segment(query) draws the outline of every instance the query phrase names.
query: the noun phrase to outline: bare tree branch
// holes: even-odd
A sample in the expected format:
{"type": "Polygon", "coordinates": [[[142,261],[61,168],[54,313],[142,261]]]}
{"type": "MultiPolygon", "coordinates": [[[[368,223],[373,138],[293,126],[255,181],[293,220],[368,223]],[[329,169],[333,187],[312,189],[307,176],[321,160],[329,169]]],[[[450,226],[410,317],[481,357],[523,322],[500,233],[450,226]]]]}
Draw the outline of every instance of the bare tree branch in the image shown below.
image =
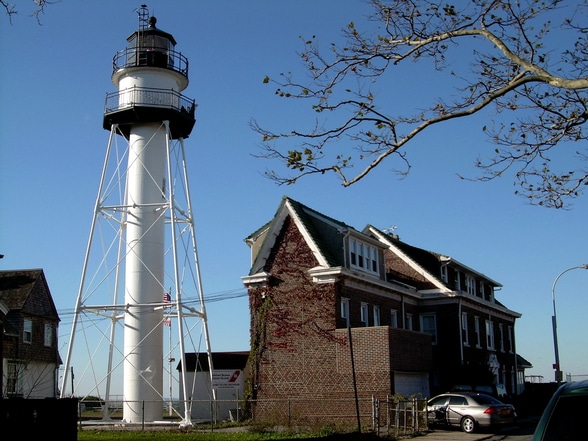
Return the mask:
{"type": "MultiPolygon", "coordinates": [[[[436,125],[477,114],[493,105],[497,118],[482,128],[496,146],[495,157],[475,162],[483,174],[476,180],[491,180],[511,171],[521,193],[532,203],[557,208],[565,208],[570,200],[581,195],[588,182],[588,166],[580,166],[575,170],[560,170],[553,157],[553,148],[577,143],[576,158],[586,161],[587,154],[585,127],[588,103],[587,2],[580,5],[570,1],[554,0],[539,2],[528,0],[515,3],[505,0],[470,0],[458,8],[441,1],[413,0],[371,0],[374,11],[368,33],[360,32],[355,23],[348,24],[344,31],[344,43],[331,45],[328,51],[322,51],[315,37],[305,40],[301,60],[311,79],[307,84],[295,81],[292,74],[282,75],[281,81],[265,77],[264,82],[278,85],[275,93],[280,97],[310,100],[316,123],[311,130],[272,131],[253,120],[250,127],[262,136],[260,158],[275,160],[284,165],[291,174],[268,170],[265,175],[279,184],[292,184],[309,175],[335,172],[345,188],[359,181],[384,162],[400,160],[403,167],[399,174],[404,177],[411,168],[406,151],[421,134],[436,125]],[[446,71],[456,57],[469,61],[470,70],[459,76],[451,72],[459,86],[442,90],[447,98],[432,98],[426,109],[402,109],[402,115],[391,115],[378,104],[372,86],[378,82],[399,81],[395,70],[408,63],[432,64],[439,73],[446,71]],[[564,48],[561,40],[548,40],[554,28],[567,33],[564,48]],[[552,24],[551,19],[565,12],[563,23],[552,24]],[[353,167],[360,165],[360,170],[348,175],[353,167]],[[509,122],[510,113],[519,119],[509,122]]],[[[401,78],[408,84],[412,78],[401,78]]]]}
{"type": "MultiPolygon", "coordinates": [[[[56,3],[61,0],[52,1],[44,0],[32,0],[32,3],[34,3],[35,7],[34,11],[29,15],[37,20],[38,24],[41,24],[40,15],[44,13],[46,5],[51,5],[56,3]]],[[[15,4],[11,2],[4,0],[0,0],[0,5],[4,8],[5,12],[8,17],[10,24],[12,24],[12,20],[14,16],[18,14],[18,10],[15,4]]]]}

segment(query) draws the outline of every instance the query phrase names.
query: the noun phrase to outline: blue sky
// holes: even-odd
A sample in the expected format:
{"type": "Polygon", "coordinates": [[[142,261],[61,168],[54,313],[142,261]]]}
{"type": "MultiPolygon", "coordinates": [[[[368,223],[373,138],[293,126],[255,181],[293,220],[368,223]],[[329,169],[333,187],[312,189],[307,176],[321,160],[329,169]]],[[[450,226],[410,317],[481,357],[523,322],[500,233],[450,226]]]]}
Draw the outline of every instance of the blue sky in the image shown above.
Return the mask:
{"type": "MultiPolygon", "coordinates": [[[[190,84],[183,94],[197,100],[197,123],[186,143],[203,285],[205,296],[222,297],[245,291],[240,278],[249,272],[250,252],[243,239],[272,218],[284,194],[360,230],[369,223],[382,229],[393,227],[404,242],[451,256],[504,285],[496,297],[509,308],[522,314],[516,325],[517,351],[535,366],[526,374],[544,376],[545,381],[553,380],[552,285],[560,271],[588,262],[586,223],[588,212],[586,200],[578,200],[571,211],[559,211],[531,206],[515,194],[511,176],[487,183],[458,180],[457,174],[476,175],[473,164],[478,155],[490,154],[493,147],[482,134],[483,118],[450,122],[417,140],[409,152],[413,170],[405,180],[397,180],[391,164],[383,163],[375,172],[350,188],[343,188],[334,176],[311,178],[293,186],[281,188],[261,175],[271,164],[255,158],[260,140],[248,125],[252,117],[265,126],[291,129],[309,126],[312,116],[301,104],[276,98],[273,85],[263,85],[263,78],[288,71],[303,73],[296,53],[303,49],[299,37],[316,35],[324,46],[340,40],[341,30],[350,20],[359,25],[371,9],[364,1],[269,0],[223,1],[148,1],[149,10],[157,17],[159,28],[174,35],[178,50],[190,60],[190,84]]],[[[110,79],[112,55],[126,46],[126,37],[137,29],[136,1],[86,0],[49,5],[40,26],[29,16],[32,2],[19,1],[20,12],[10,26],[5,16],[0,23],[0,43],[2,48],[0,142],[0,248],[2,269],[43,268],[62,320],[60,331],[61,353],[65,353],[99,179],[109,135],[102,127],[105,93],[116,91],[110,79]]],[[[584,323],[588,302],[588,270],[573,270],[560,277],[556,289],[560,358],[563,372],[588,376],[588,353],[584,323]]],[[[249,346],[249,310],[246,296],[207,304],[212,351],[248,350],[249,346]]],[[[447,86],[412,65],[405,77],[377,87],[390,97],[390,106],[409,106],[426,100],[447,86]]],[[[572,157],[562,157],[565,167],[577,167],[572,157]]]]}

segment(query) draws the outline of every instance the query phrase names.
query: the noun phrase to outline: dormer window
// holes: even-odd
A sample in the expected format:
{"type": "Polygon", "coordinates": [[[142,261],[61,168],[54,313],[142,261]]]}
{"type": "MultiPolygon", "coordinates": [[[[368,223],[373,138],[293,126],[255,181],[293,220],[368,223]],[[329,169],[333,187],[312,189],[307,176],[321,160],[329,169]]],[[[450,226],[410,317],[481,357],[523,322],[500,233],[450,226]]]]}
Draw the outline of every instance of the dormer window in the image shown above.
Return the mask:
{"type": "Polygon", "coordinates": [[[379,274],[379,265],[378,252],[377,248],[373,246],[355,239],[350,239],[349,261],[352,268],[356,268],[375,274],[379,274]]]}
{"type": "Polygon", "coordinates": [[[476,290],[475,286],[476,282],[474,277],[468,274],[466,274],[465,279],[466,289],[467,293],[471,295],[475,295],[476,294],[476,290]]]}
{"type": "Polygon", "coordinates": [[[441,280],[445,283],[447,283],[449,279],[448,280],[448,276],[447,265],[443,265],[441,268],[441,280]]]}

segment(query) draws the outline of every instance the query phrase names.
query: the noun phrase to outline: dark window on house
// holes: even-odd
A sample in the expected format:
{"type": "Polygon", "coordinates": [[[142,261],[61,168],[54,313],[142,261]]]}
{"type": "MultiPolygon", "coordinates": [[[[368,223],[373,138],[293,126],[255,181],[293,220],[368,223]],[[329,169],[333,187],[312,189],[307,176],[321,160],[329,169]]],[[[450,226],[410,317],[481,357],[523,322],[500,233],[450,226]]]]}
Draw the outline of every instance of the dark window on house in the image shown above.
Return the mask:
{"type": "Polygon", "coordinates": [[[476,281],[474,277],[468,274],[469,275],[465,275],[465,280],[466,290],[468,294],[472,295],[476,295],[476,281]]]}
{"type": "Polygon", "coordinates": [[[376,326],[380,326],[381,324],[381,320],[380,307],[376,305],[374,305],[373,308],[373,325],[376,326]]]}
{"type": "Polygon", "coordinates": [[[486,327],[487,349],[495,349],[494,325],[491,320],[486,320],[486,327]]]}
{"type": "Polygon", "coordinates": [[[349,321],[349,299],[345,298],[342,298],[341,301],[340,309],[341,317],[344,321],[346,327],[349,327],[350,322],[349,321]]]}
{"type": "Polygon", "coordinates": [[[44,336],[44,346],[47,347],[51,347],[53,342],[53,327],[51,323],[45,323],[44,336]]]}
{"type": "Polygon", "coordinates": [[[413,330],[413,316],[411,313],[407,313],[406,316],[406,318],[405,329],[409,330],[413,330]]]}
{"type": "Polygon", "coordinates": [[[14,362],[7,362],[6,383],[6,395],[14,397],[22,396],[23,385],[22,384],[22,378],[24,370],[24,365],[20,363],[14,362]]]}
{"type": "Polygon", "coordinates": [[[461,316],[462,339],[462,341],[464,346],[469,346],[469,342],[468,321],[468,314],[464,312],[463,312],[461,316]]]}
{"type": "Polygon", "coordinates": [[[432,336],[432,344],[437,344],[436,320],[436,317],[434,313],[426,313],[420,315],[420,322],[421,332],[428,333],[432,336]]]}
{"type": "Polygon", "coordinates": [[[32,341],[32,320],[27,318],[25,318],[23,324],[23,342],[27,343],[31,343],[32,341]]]}
{"type": "Polygon", "coordinates": [[[360,312],[361,316],[361,321],[363,326],[369,326],[369,316],[368,318],[369,311],[368,304],[366,303],[362,303],[360,312]]]}
{"type": "Polygon", "coordinates": [[[397,328],[398,326],[398,311],[394,309],[393,308],[390,312],[390,326],[394,328],[397,328]]]}
{"type": "Polygon", "coordinates": [[[505,350],[505,345],[504,330],[504,326],[503,324],[499,324],[499,348],[501,352],[504,352],[505,350]]]}

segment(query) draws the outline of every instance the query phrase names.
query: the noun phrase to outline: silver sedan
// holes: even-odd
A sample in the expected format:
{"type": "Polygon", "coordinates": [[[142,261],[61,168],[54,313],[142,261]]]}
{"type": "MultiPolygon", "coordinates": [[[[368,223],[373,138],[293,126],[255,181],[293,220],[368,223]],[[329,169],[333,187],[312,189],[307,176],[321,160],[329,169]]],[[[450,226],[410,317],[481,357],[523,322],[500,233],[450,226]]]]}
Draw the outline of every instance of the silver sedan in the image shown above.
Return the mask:
{"type": "Polygon", "coordinates": [[[477,393],[445,393],[432,398],[427,402],[427,417],[429,425],[441,425],[449,427],[460,427],[465,433],[474,433],[478,428],[493,429],[500,428],[506,425],[513,424],[516,420],[516,412],[514,406],[504,403],[489,395],[477,393]]]}

